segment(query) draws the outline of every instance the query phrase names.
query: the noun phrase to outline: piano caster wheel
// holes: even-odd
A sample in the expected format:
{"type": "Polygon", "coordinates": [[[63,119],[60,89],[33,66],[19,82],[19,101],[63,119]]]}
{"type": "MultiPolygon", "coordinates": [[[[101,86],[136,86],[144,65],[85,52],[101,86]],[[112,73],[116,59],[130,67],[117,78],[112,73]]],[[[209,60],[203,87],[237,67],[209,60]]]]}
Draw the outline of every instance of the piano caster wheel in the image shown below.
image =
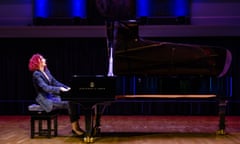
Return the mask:
{"type": "Polygon", "coordinates": [[[225,135],[226,134],[224,130],[222,129],[219,130],[215,133],[218,135],[225,135]]]}
{"type": "Polygon", "coordinates": [[[93,143],[93,137],[91,137],[87,136],[89,137],[84,137],[84,142],[91,143],[93,143]]]}

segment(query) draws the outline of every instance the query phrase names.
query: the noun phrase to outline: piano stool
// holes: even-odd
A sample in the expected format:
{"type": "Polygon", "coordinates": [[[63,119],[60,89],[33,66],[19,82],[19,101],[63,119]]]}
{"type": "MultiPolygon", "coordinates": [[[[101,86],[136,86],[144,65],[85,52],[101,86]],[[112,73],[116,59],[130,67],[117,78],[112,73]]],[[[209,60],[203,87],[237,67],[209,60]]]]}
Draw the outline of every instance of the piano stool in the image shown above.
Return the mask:
{"type": "Polygon", "coordinates": [[[57,136],[58,134],[58,123],[57,121],[58,111],[53,111],[48,113],[43,110],[40,105],[36,104],[33,104],[28,106],[28,109],[30,113],[31,118],[30,119],[30,131],[31,135],[29,136],[32,138],[34,138],[35,135],[41,136],[45,136],[49,138],[50,138],[53,136],[57,136]],[[34,125],[37,124],[39,125],[34,125]]]}

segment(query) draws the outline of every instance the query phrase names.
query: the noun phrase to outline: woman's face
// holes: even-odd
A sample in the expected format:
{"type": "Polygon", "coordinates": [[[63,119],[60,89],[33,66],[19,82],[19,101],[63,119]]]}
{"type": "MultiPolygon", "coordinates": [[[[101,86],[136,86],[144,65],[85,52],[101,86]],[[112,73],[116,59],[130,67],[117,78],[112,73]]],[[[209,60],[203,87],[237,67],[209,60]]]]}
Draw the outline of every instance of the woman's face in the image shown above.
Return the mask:
{"type": "Polygon", "coordinates": [[[44,57],[40,57],[40,65],[41,67],[45,67],[46,65],[46,59],[44,57]]]}

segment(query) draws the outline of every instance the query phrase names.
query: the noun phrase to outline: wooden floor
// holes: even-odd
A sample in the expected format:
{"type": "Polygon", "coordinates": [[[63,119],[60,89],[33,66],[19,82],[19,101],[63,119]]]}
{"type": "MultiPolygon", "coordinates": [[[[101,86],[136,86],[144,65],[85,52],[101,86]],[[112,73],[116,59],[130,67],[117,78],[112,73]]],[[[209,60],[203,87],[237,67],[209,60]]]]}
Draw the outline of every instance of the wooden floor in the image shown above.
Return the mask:
{"type": "MultiPolygon", "coordinates": [[[[240,144],[240,116],[226,116],[226,135],[215,135],[218,128],[218,116],[103,116],[101,122],[101,137],[94,138],[94,143],[99,144],[108,144],[112,143],[117,144],[188,144],[240,144]]],[[[71,130],[68,117],[65,115],[60,115],[58,118],[58,137],[47,138],[43,137],[30,138],[30,116],[0,116],[0,143],[3,144],[71,144],[80,144],[84,143],[82,139],[78,137],[74,137],[70,132],[71,130]]],[[[84,129],[83,116],[80,120],[82,129],[84,129]]]]}

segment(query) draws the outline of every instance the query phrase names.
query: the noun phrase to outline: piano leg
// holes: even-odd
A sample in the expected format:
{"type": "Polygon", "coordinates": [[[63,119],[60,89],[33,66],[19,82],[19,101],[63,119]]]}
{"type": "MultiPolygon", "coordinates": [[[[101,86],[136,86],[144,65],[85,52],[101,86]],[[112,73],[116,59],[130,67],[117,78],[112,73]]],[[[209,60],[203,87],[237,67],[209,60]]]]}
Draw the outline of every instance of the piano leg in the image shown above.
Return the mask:
{"type": "Polygon", "coordinates": [[[96,104],[98,105],[96,105],[93,107],[94,111],[94,117],[95,115],[94,119],[95,117],[94,122],[95,122],[94,125],[93,135],[96,136],[100,136],[101,131],[100,126],[101,115],[102,115],[101,111],[102,105],[96,104]]]}
{"type": "Polygon", "coordinates": [[[93,135],[96,136],[100,136],[101,132],[100,125],[101,127],[101,116],[102,116],[104,112],[106,107],[110,106],[112,102],[110,101],[106,102],[105,102],[97,104],[93,107],[94,111],[94,115],[95,117],[94,122],[94,126],[93,135]]]}
{"type": "Polygon", "coordinates": [[[107,106],[111,105],[112,102],[103,102],[105,103],[100,103],[93,106],[91,107],[93,108],[87,108],[85,111],[85,122],[86,132],[84,138],[84,142],[88,142],[89,143],[93,142],[95,136],[100,136],[101,129],[100,128],[101,117],[104,111],[107,106]]]}
{"type": "Polygon", "coordinates": [[[84,142],[90,143],[88,142],[93,142],[93,140],[95,136],[99,136],[100,134],[100,120],[102,112],[101,113],[102,108],[101,110],[101,105],[97,105],[99,104],[95,105],[91,108],[87,108],[85,111],[85,123],[86,131],[84,139],[84,142]]]}
{"type": "Polygon", "coordinates": [[[86,130],[84,138],[84,142],[90,143],[88,142],[93,142],[93,138],[92,134],[93,128],[93,112],[91,108],[87,108],[85,111],[85,124],[86,130]]]}
{"type": "Polygon", "coordinates": [[[225,100],[220,100],[219,105],[219,131],[218,129],[217,134],[221,135],[225,135],[225,117],[226,109],[227,101],[225,100]]]}

